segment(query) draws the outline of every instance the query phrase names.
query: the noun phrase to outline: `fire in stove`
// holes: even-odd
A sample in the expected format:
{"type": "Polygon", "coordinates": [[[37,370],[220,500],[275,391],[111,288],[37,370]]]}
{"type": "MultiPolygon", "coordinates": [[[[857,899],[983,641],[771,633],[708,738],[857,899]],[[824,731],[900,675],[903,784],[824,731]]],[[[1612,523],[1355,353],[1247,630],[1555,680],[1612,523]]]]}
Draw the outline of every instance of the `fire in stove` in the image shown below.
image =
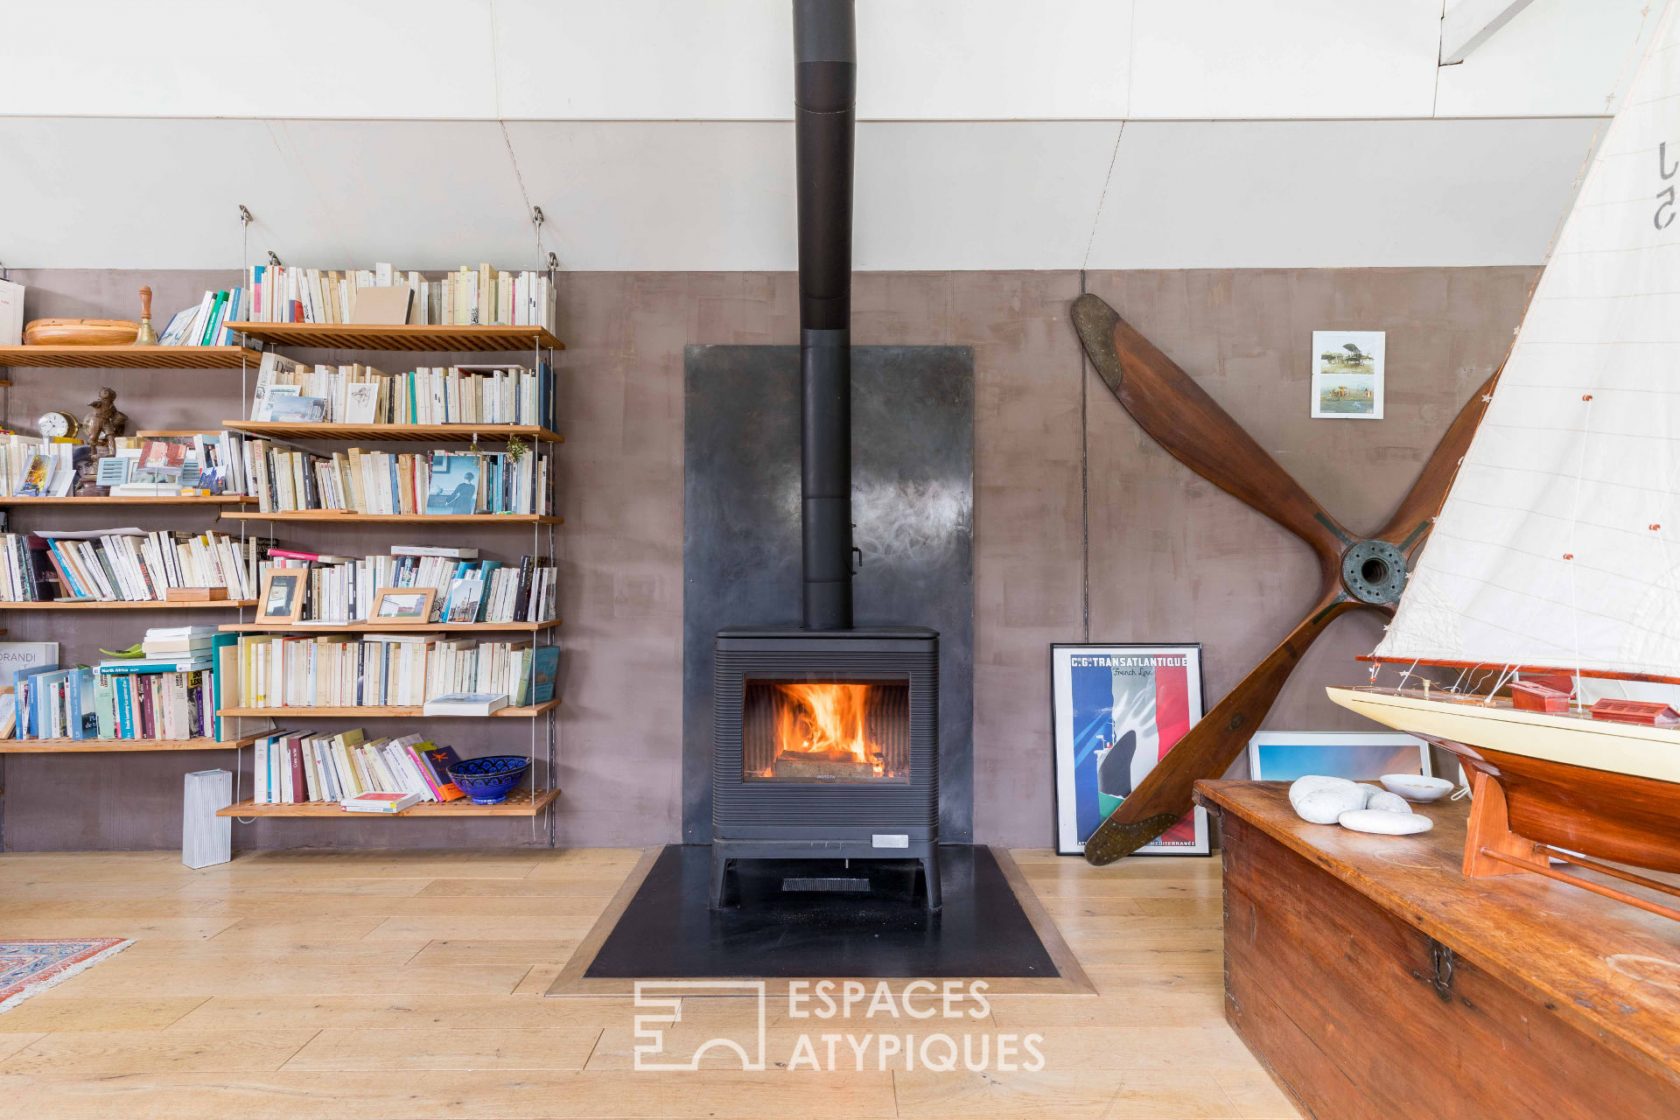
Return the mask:
{"type": "Polygon", "coordinates": [[[748,684],[747,706],[750,748],[745,751],[745,778],[760,780],[819,782],[904,782],[909,780],[908,728],[908,690],[906,682],[787,682],[756,681],[748,684]]]}

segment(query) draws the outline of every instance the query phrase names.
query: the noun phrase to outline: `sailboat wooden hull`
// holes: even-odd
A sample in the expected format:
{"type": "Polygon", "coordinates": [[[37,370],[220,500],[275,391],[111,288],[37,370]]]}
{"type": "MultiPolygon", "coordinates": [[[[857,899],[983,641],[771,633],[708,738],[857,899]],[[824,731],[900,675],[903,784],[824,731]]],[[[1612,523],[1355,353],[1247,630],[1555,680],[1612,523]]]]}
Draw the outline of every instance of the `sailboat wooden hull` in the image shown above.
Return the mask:
{"type": "Polygon", "coordinates": [[[1466,768],[1499,782],[1511,831],[1528,840],[1600,859],[1680,874],[1680,730],[1594,721],[1579,715],[1521,712],[1501,704],[1424,697],[1421,693],[1403,690],[1330,688],[1332,701],[1385,725],[1422,737],[1461,758],[1466,768]]]}

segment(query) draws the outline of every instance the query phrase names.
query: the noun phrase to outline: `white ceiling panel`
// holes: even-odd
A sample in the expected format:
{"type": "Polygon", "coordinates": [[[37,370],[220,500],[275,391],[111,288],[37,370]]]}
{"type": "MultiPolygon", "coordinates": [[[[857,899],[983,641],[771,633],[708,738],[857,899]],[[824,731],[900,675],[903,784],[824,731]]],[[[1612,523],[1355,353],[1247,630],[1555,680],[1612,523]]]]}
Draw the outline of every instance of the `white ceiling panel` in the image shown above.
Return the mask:
{"type": "Polygon", "coordinates": [[[1117,119],[1127,116],[1132,0],[1062,0],[1049,4],[1002,0],[860,0],[858,5],[859,117],[874,120],[1117,119]]]}
{"type": "Polygon", "coordinates": [[[5,4],[0,43],[0,72],[5,82],[5,113],[19,115],[107,115],[207,117],[495,117],[494,61],[489,0],[406,0],[378,3],[337,0],[290,0],[277,4],[222,4],[201,0],[77,0],[5,4]]]}
{"type": "Polygon", "coordinates": [[[1598,122],[1576,119],[1356,122],[1135,122],[1127,124],[1088,262],[1092,268],[1341,267],[1520,265],[1540,263],[1567,208],[1598,122]]]}
{"type": "Polygon", "coordinates": [[[792,268],[794,257],[794,136],[791,122],[509,122],[507,126],[527,194],[549,215],[548,237],[564,268],[586,270],[756,270],[792,268]]]}
{"type": "Polygon", "coordinates": [[[369,267],[377,261],[389,261],[402,268],[441,269],[488,261],[504,268],[537,266],[541,260],[513,160],[499,123],[455,121],[272,121],[272,134],[299,181],[307,182],[315,210],[330,221],[344,250],[338,258],[324,259],[304,246],[274,245],[284,261],[312,265],[369,267]]]}
{"type": "Polygon", "coordinates": [[[1083,256],[1119,132],[1118,122],[864,123],[858,126],[854,247],[855,268],[865,270],[1076,268],[1083,256]]]}
{"type": "Polygon", "coordinates": [[[494,17],[500,114],[511,119],[687,120],[791,119],[793,92],[791,4],[786,0],[730,0],[726,3],[660,0],[494,0],[494,17]]]}
{"type": "Polygon", "coordinates": [[[315,208],[308,186],[282,157],[266,125],[261,121],[0,118],[0,152],[4,153],[4,174],[0,174],[0,261],[16,267],[237,268],[241,265],[241,227],[236,207],[245,203],[258,220],[251,230],[251,252],[259,255],[266,244],[309,246],[310,250],[337,255],[343,248],[334,228],[315,208]]]}
{"type": "Polygon", "coordinates": [[[1253,0],[1134,0],[1130,117],[1141,119],[1210,119],[1430,117],[1439,47],[1441,0],[1290,0],[1286,3],[1258,3],[1253,0]]]}
{"type": "Polygon", "coordinates": [[[1619,86],[1625,86],[1637,57],[1660,14],[1664,0],[1595,0],[1589,5],[1576,0],[1535,0],[1458,64],[1440,68],[1436,115],[1443,117],[1577,115],[1604,114],[1613,110],[1619,86]]]}

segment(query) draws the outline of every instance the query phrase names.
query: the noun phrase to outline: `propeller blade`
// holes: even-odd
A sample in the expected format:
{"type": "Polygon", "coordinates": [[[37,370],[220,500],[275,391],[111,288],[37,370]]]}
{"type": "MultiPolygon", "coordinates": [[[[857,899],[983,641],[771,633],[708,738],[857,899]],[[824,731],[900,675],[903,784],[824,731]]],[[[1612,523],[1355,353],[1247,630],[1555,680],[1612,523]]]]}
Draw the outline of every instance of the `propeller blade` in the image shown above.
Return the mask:
{"type": "Polygon", "coordinates": [[[1132,853],[1178,822],[1192,807],[1193,783],[1200,779],[1221,777],[1258,729],[1303,654],[1336,616],[1365,605],[1336,590],[1328,592],[1307,616],[1257,667],[1170,750],[1090,837],[1083,850],[1086,860],[1101,867],[1132,853]]]}
{"type": "Polygon", "coordinates": [[[1407,552],[1421,540],[1443,504],[1446,494],[1484,413],[1494,385],[1499,375],[1498,371],[1482,384],[1463,406],[1432,454],[1414,485],[1388,523],[1376,536],[1407,552]]]}
{"type": "Polygon", "coordinates": [[[1097,296],[1085,293],[1074,301],[1071,315],[1088,357],[1116,398],[1152,439],[1189,468],[1305,540],[1318,553],[1328,575],[1335,574],[1343,550],[1355,540],[1187,374],[1097,296]]]}

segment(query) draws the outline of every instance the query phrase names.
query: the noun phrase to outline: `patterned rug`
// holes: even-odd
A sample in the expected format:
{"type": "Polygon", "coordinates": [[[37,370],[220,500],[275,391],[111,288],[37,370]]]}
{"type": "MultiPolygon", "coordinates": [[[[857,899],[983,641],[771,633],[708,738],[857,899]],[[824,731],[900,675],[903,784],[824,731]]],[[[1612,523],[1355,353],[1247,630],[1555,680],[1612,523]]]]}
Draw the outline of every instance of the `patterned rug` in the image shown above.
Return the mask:
{"type": "Polygon", "coordinates": [[[17,939],[0,940],[0,1013],[9,1010],[24,1000],[57,984],[88,967],[129,947],[133,941],[119,938],[94,938],[73,940],[17,939]]]}

